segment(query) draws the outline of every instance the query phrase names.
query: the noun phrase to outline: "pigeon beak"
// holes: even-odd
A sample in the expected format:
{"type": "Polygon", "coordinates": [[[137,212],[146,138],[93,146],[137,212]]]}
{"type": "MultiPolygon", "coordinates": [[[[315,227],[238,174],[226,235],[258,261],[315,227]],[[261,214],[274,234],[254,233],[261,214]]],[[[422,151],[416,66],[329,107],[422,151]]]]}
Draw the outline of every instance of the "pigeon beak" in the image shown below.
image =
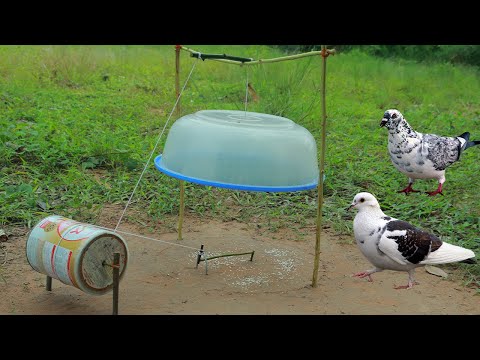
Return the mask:
{"type": "Polygon", "coordinates": [[[388,121],[388,119],[383,118],[380,123],[380,127],[382,127],[386,125],[388,121]]]}
{"type": "Polygon", "coordinates": [[[354,203],[353,203],[345,210],[349,211],[354,207],[357,205],[354,203]]]}

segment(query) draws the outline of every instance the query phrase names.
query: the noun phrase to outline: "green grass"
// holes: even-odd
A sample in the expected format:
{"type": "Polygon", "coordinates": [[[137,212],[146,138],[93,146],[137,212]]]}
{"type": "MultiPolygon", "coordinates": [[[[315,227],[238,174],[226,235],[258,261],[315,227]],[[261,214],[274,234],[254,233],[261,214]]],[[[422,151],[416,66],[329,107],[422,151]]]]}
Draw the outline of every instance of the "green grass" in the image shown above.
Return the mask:
{"type": "MultiPolygon", "coordinates": [[[[31,225],[49,214],[58,214],[94,224],[103,205],[113,203],[125,205],[172,109],[175,99],[173,46],[0,46],[0,225],[31,225]]],[[[480,171],[480,147],[471,148],[462,157],[461,161],[447,169],[444,196],[428,197],[424,194],[403,195],[395,192],[407,185],[407,178],[393,168],[386,150],[387,132],[378,126],[385,109],[398,108],[417,131],[454,136],[470,130],[473,140],[480,139],[480,83],[477,68],[444,64],[419,64],[402,60],[382,59],[355,50],[329,57],[327,69],[327,142],[324,222],[338,232],[351,235],[353,214],[344,211],[358,191],[369,191],[376,195],[386,214],[406,220],[438,235],[444,240],[479,251],[480,211],[477,175],[480,171]]],[[[259,102],[249,104],[248,110],[285,116],[305,127],[314,135],[320,149],[320,79],[321,57],[246,68],[209,61],[199,61],[181,100],[182,115],[203,109],[243,109],[246,74],[260,97],[259,102]]],[[[286,226],[297,229],[315,224],[316,206],[316,190],[293,193],[256,193],[226,190],[186,183],[186,210],[201,216],[257,222],[258,226],[274,231],[286,226]]],[[[158,172],[151,163],[138,188],[131,205],[144,221],[161,219],[164,215],[179,213],[178,181],[158,172]]],[[[258,58],[282,56],[281,50],[262,46],[196,46],[191,47],[202,51],[258,58]]],[[[480,285],[480,266],[462,266],[466,281],[480,285]]],[[[182,51],[181,85],[195,61],[182,51]]],[[[415,188],[425,191],[436,189],[436,181],[417,181],[415,188]]],[[[167,136],[165,132],[155,153],[161,153],[167,136]]],[[[175,118],[167,126],[167,132],[175,118]]]]}

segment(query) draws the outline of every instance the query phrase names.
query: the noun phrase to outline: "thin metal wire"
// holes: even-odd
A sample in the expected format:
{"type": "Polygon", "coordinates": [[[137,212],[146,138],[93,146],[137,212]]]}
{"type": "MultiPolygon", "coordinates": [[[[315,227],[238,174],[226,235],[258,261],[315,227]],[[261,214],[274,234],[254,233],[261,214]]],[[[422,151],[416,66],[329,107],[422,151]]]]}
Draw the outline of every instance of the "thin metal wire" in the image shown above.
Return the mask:
{"type": "Polygon", "coordinates": [[[196,61],[195,61],[189,74],[179,95],[176,100],[172,110],[161,132],[151,153],[138,180],[132,192],[126,205],[114,230],[116,232],[125,214],[127,209],[130,204],[134,194],[151,160],[153,155],[155,152],[160,140],[163,135],[171,117],[173,113],[176,108],[179,101],[197,63],[200,58],[196,61]]]}

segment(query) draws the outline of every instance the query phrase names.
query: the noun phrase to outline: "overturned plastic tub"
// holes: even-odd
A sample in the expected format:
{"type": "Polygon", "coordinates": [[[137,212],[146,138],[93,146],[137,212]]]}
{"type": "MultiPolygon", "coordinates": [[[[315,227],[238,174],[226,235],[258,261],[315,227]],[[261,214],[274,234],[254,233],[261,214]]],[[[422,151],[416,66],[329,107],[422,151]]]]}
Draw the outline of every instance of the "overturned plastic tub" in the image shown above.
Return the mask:
{"type": "Polygon", "coordinates": [[[157,156],[154,161],[156,168],[160,171],[175,178],[203,185],[240,190],[275,192],[299,191],[312,189],[317,187],[319,176],[316,141],[309,131],[288,118],[262,113],[231,110],[203,110],[179,118],[171,127],[165,145],[163,154],[157,156]]]}

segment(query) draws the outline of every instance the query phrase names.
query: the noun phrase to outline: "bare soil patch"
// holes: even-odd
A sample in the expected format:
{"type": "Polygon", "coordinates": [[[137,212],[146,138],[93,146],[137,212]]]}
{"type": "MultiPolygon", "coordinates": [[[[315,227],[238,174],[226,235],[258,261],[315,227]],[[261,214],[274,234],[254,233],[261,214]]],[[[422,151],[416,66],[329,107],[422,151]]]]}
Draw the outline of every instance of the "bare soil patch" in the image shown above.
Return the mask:
{"type": "MultiPolygon", "coordinates": [[[[315,234],[314,226],[303,229],[304,236],[285,228],[270,233],[253,224],[199,218],[186,214],[183,231],[184,239],[179,241],[174,230],[177,218],[172,216],[157,224],[142,225],[138,221],[121,223],[120,230],[159,239],[168,243],[148,240],[133,236],[122,235],[128,243],[130,258],[125,275],[120,284],[119,314],[389,314],[480,314],[480,299],[475,290],[464,286],[455,271],[443,268],[451,275],[445,279],[428,274],[424,269],[417,269],[417,279],[420,284],[409,290],[394,290],[394,285],[406,284],[408,277],[406,273],[387,271],[373,275],[374,282],[370,283],[364,279],[352,278],[352,273],[370,268],[370,264],[362,256],[351,238],[340,237],[325,229],[322,235],[320,268],[317,288],[311,287],[313,269],[315,234]],[[208,261],[208,276],[203,262],[196,268],[197,249],[204,243],[207,256],[256,251],[252,262],[249,255],[219,258],[208,261]]],[[[10,235],[7,241],[2,243],[7,251],[7,260],[0,271],[0,314],[112,314],[112,293],[100,296],[89,295],[74,287],[65,285],[54,279],[52,292],[45,290],[45,276],[33,270],[26,260],[25,250],[28,228],[8,229],[10,235]]],[[[110,206],[104,210],[97,224],[114,228],[122,210],[121,207],[110,206]]]]}

